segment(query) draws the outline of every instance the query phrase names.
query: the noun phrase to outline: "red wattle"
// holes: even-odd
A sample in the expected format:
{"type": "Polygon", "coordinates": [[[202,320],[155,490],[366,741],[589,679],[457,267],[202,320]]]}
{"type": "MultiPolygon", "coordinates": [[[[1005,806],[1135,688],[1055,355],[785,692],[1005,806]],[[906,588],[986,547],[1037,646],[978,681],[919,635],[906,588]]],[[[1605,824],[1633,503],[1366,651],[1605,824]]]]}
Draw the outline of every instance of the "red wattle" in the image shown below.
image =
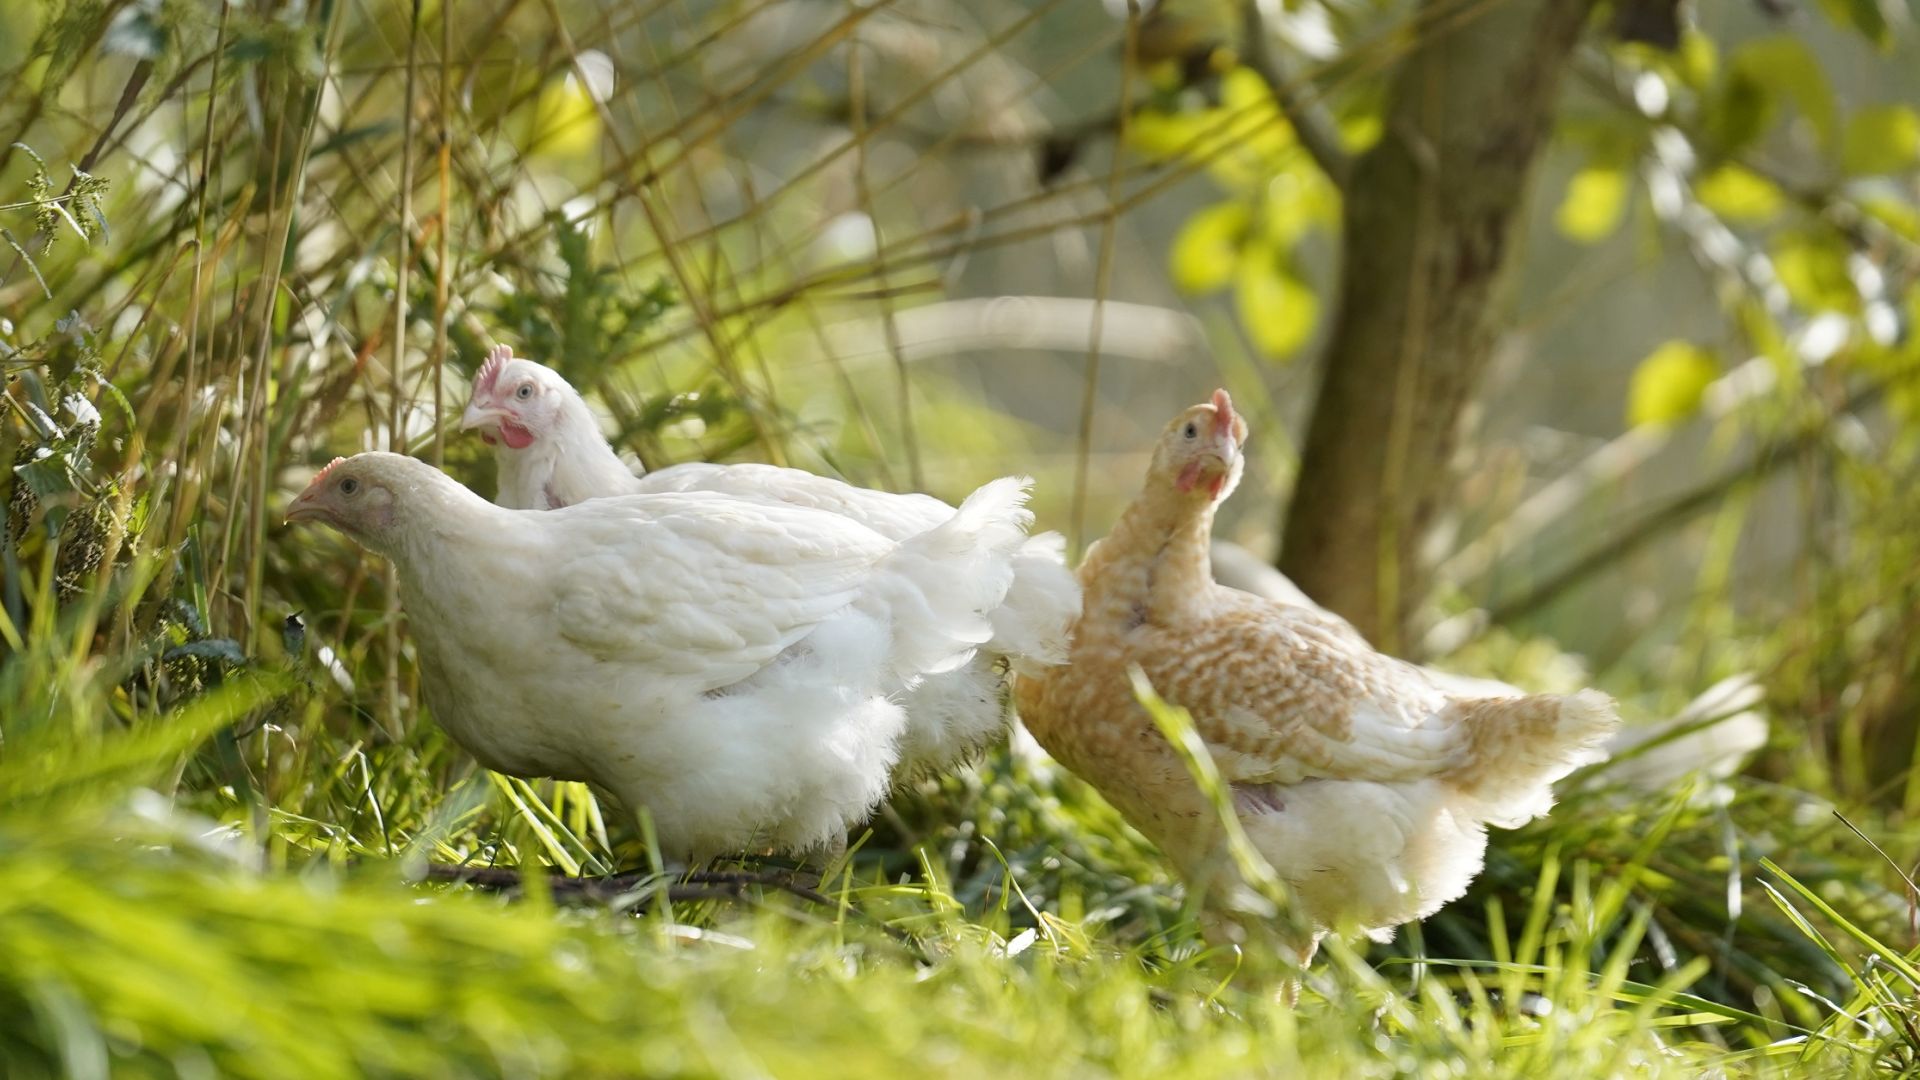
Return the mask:
{"type": "Polygon", "coordinates": [[[524,449],[532,445],[535,440],[531,432],[509,421],[502,421],[499,428],[501,438],[508,447],[515,449],[524,449]]]}
{"type": "Polygon", "coordinates": [[[1193,461],[1187,464],[1178,475],[1176,479],[1176,489],[1182,492],[1192,491],[1198,481],[1201,470],[1201,462],[1193,461]]]}

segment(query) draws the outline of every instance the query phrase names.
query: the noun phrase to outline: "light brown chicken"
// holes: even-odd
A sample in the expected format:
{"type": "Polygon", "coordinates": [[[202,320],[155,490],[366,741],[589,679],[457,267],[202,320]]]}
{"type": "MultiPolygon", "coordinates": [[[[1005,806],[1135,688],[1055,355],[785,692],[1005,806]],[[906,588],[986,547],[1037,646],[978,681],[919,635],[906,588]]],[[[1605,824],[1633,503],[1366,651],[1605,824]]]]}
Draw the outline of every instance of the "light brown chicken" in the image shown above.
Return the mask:
{"type": "Polygon", "coordinates": [[[1144,489],[1077,571],[1085,595],[1068,664],[1016,682],[1016,705],[1031,733],[1058,761],[1091,783],[1170,858],[1191,886],[1216,899],[1235,881],[1216,815],[1132,691],[1128,670],[1136,664],[1161,696],[1186,709],[1232,794],[1235,812],[1249,839],[1285,882],[1303,929],[1293,943],[1305,963],[1328,931],[1363,932],[1384,941],[1400,923],[1423,918],[1462,894],[1483,863],[1486,824],[1512,828],[1550,809],[1552,782],[1599,755],[1595,749],[1618,723],[1612,701],[1602,693],[1486,698],[1449,696],[1418,668],[1373,650],[1346,622],[1313,609],[1282,604],[1218,585],[1210,577],[1209,540],[1215,509],[1239,481],[1247,429],[1224,390],[1172,420],[1156,446],[1144,489]]]}

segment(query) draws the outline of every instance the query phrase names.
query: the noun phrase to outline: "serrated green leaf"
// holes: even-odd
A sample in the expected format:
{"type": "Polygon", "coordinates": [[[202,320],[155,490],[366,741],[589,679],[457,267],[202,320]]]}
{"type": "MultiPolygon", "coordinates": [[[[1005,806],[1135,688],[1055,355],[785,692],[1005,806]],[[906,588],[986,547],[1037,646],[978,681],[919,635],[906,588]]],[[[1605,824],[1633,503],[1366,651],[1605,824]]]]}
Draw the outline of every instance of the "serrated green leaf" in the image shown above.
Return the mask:
{"type": "Polygon", "coordinates": [[[9,230],[0,227],[0,240],[13,250],[30,271],[47,299],[52,300],[54,295],[36,263],[26,249],[9,230]]]}
{"type": "Polygon", "coordinates": [[[103,376],[98,376],[97,381],[105,397],[117,407],[117,411],[126,422],[129,428],[135,427],[137,423],[133,409],[130,402],[122,390],[103,376]]]}
{"type": "Polygon", "coordinates": [[[1232,283],[1250,222],[1250,212],[1242,202],[1231,200],[1202,209],[1188,218],[1174,238],[1169,254],[1169,272],[1176,287],[1189,294],[1201,294],[1223,288],[1232,283]]]}
{"type": "Polygon", "coordinates": [[[60,453],[51,452],[42,457],[16,466],[14,470],[18,478],[42,501],[70,493],[75,490],[67,457],[60,453]]]}
{"type": "Polygon", "coordinates": [[[1674,339],[1659,346],[1637,365],[1630,384],[1627,417],[1630,426],[1671,425],[1688,419],[1699,410],[1707,388],[1719,375],[1720,366],[1713,353],[1689,342],[1674,339]]]}
{"type": "Polygon", "coordinates": [[[1887,174],[1900,172],[1920,161],[1920,114],[1905,105],[1868,106],[1855,112],[1847,121],[1841,158],[1843,170],[1849,175],[1887,174]]]}
{"type": "Polygon", "coordinates": [[[1611,235],[1621,224],[1632,186],[1630,176],[1624,167],[1589,164],[1573,176],[1555,216],[1556,226],[1567,238],[1583,243],[1595,243],[1611,235]]]}
{"type": "Polygon", "coordinates": [[[1785,196],[1773,182],[1736,163],[1727,163],[1698,179],[1695,185],[1695,194],[1701,203],[1725,220],[1738,223],[1766,223],[1776,217],[1785,204],[1785,196]]]}

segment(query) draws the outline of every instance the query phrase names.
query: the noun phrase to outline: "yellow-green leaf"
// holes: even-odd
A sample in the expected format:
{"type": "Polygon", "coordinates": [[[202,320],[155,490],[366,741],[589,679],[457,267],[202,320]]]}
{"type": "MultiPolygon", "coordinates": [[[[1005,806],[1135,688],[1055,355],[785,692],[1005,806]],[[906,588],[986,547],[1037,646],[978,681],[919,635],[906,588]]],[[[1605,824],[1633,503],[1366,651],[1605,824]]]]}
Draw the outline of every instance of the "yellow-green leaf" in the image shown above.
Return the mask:
{"type": "Polygon", "coordinates": [[[1173,240],[1170,251],[1170,274],[1176,287],[1190,294],[1206,293],[1225,287],[1233,281],[1242,246],[1248,231],[1250,215],[1246,205],[1236,200],[1230,200],[1201,210],[1189,217],[1173,240]]]}
{"type": "Polygon", "coordinates": [[[1849,26],[1883,50],[1889,49],[1893,42],[1892,30],[1879,0],[1822,0],[1821,6],[1835,23],[1844,26],[1849,26]]]}
{"type": "Polygon", "coordinates": [[[1905,106],[1883,105],[1863,108],[1854,113],[1847,122],[1843,143],[1842,162],[1844,170],[1850,175],[1900,173],[1920,160],[1920,114],[1905,106]]]}
{"type": "Polygon", "coordinates": [[[1699,410],[1706,388],[1719,376],[1719,365],[1713,353],[1686,341],[1674,340],[1661,344],[1638,365],[1631,380],[1626,420],[1632,426],[1675,424],[1692,416],[1699,410]]]}
{"type": "Polygon", "coordinates": [[[1813,127],[1824,145],[1831,148],[1838,133],[1837,109],[1833,93],[1820,63],[1806,44],[1795,35],[1780,34],[1747,42],[1736,51],[1733,66],[1738,72],[1791,99],[1801,114],[1813,127]]]}
{"type": "Polygon", "coordinates": [[[1556,213],[1556,224],[1562,233],[1577,242],[1593,243],[1606,238],[1617,229],[1623,217],[1631,184],[1627,171],[1621,167],[1589,165],[1576,173],[1569,183],[1566,194],[1556,213]]]}
{"type": "Polygon", "coordinates": [[[542,89],[536,101],[530,152],[558,157],[572,157],[590,152],[598,146],[601,134],[601,120],[590,91],[570,72],[561,79],[549,81],[542,89]]]}
{"type": "Polygon", "coordinates": [[[1697,90],[1706,86],[1711,79],[1718,65],[1717,49],[1712,39],[1698,30],[1684,29],[1681,44],[1674,57],[1675,71],[1686,85],[1697,90]]]}
{"type": "Polygon", "coordinates": [[[1290,251],[1316,229],[1337,227],[1340,217],[1341,204],[1339,191],[1316,166],[1302,155],[1274,174],[1264,186],[1260,214],[1262,233],[1277,251],[1290,251]]]}
{"type": "Polygon", "coordinates": [[[1161,160],[1186,154],[1203,152],[1209,143],[1218,141],[1213,136],[1219,119],[1218,110],[1172,111],[1146,110],[1131,118],[1127,126],[1126,140],[1130,147],[1150,159],[1161,160]]]}
{"type": "Polygon", "coordinates": [[[1256,348],[1264,355],[1276,359],[1288,358],[1309,339],[1318,317],[1319,299],[1311,288],[1294,276],[1266,243],[1257,240],[1248,244],[1240,259],[1235,284],[1235,309],[1256,348]]]}
{"type": "Polygon", "coordinates": [[[1703,95],[1701,109],[1703,131],[1709,144],[1724,153],[1731,154],[1756,141],[1772,127],[1779,110],[1772,89],[1765,79],[1736,66],[1709,92],[1703,95]]]}
{"type": "Polygon", "coordinates": [[[1772,220],[1785,204],[1784,195],[1773,182],[1738,164],[1729,163],[1720,166],[1699,179],[1695,185],[1695,193],[1701,203],[1725,220],[1741,223],[1762,223],[1772,220]]]}
{"type": "Polygon", "coordinates": [[[1862,198],[1859,204],[1866,213],[1896,234],[1920,244],[1920,206],[1891,195],[1875,195],[1862,198]]]}
{"type": "Polygon", "coordinates": [[[1338,123],[1341,145],[1351,154],[1358,155],[1372,148],[1379,140],[1384,131],[1384,118],[1381,113],[1371,111],[1343,117],[1338,123]]]}
{"type": "Polygon", "coordinates": [[[1258,115],[1268,121],[1278,117],[1278,109],[1271,90],[1264,77],[1247,67],[1239,66],[1227,72],[1221,79],[1221,104],[1227,111],[1236,113],[1245,110],[1260,109],[1258,115]]]}
{"type": "Polygon", "coordinates": [[[1811,311],[1830,310],[1855,313],[1860,307],[1859,295],[1847,270],[1847,246],[1843,241],[1827,232],[1809,229],[1782,234],[1775,242],[1770,253],[1776,274],[1792,300],[1800,308],[1811,311]]]}

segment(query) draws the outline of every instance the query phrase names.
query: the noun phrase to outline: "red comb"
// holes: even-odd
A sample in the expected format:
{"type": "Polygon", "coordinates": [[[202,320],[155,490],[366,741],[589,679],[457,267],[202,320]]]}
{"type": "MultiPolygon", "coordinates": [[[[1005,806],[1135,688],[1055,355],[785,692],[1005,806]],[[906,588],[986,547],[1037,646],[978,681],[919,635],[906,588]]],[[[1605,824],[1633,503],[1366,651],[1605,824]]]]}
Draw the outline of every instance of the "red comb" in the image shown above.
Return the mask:
{"type": "Polygon", "coordinates": [[[320,484],[324,479],[333,469],[348,459],[337,456],[319,471],[310,482],[310,486],[320,484]]]}
{"type": "Polygon", "coordinates": [[[1215,423],[1216,427],[1222,430],[1230,429],[1235,417],[1231,397],[1225,389],[1215,389],[1212,398],[1212,403],[1217,413],[1215,423]]]}
{"type": "Polygon", "coordinates": [[[475,378],[474,385],[474,392],[491,392],[505,363],[513,357],[511,347],[506,345],[495,345],[489,351],[475,378]]]}

